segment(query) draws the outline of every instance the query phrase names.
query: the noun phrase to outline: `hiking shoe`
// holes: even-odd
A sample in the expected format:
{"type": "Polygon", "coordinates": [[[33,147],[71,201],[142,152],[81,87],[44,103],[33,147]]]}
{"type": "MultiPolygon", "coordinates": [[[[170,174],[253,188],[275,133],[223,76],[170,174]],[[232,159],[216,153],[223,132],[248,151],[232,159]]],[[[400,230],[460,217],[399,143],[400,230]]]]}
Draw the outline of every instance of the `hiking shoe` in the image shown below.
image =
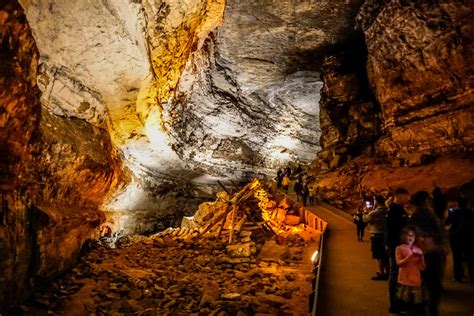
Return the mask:
{"type": "Polygon", "coordinates": [[[373,280],[378,281],[387,280],[385,276],[386,275],[382,275],[378,273],[376,273],[378,274],[370,279],[373,280]]]}

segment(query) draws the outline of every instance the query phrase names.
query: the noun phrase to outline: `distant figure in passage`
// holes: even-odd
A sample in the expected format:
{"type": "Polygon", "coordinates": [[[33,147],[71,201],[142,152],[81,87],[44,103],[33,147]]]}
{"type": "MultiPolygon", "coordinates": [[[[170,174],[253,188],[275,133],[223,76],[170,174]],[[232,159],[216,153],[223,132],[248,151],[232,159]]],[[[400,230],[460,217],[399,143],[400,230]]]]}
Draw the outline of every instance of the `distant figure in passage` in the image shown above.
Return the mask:
{"type": "Polygon", "coordinates": [[[316,188],[316,185],[314,184],[310,186],[309,187],[309,204],[311,205],[315,205],[316,188]]]}
{"type": "Polygon", "coordinates": [[[282,183],[283,191],[284,189],[287,194],[288,192],[288,191],[290,183],[290,179],[288,175],[286,174],[285,174],[282,179],[282,183]]]}
{"type": "Polygon", "coordinates": [[[364,213],[363,213],[361,208],[359,208],[355,214],[353,216],[353,221],[356,226],[356,230],[357,238],[359,242],[363,242],[363,239],[365,231],[366,224],[363,219],[363,217],[364,213]]]}
{"type": "Polygon", "coordinates": [[[461,196],[458,200],[458,209],[450,209],[448,216],[445,222],[446,225],[451,225],[449,231],[449,239],[452,252],[454,280],[458,282],[462,282],[464,276],[463,257],[467,260],[467,264],[470,280],[470,282],[474,282],[474,214],[470,208],[466,199],[461,196]]]}
{"type": "Polygon", "coordinates": [[[410,197],[408,191],[403,188],[398,188],[393,195],[393,200],[388,210],[386,222],[386,230],[385,241],[387,253],[389,261],[389,313],[396,313],[400,312],[397,297],[397,287],[398,273],[399,269],[397,263],[396,264],[395,251],[396,247],[400,245],[400,238],[403,227],[407,224],[408,217],[404,207],[408,202],[410,197]]]}
{"type": "Polygon", "coordinates": [[[307,182],[306,182],[302,184],[301,194],[304,207],[305,206],[307,205],[307,202],[309,194],[309,188],[307,182]]]}
{"type": "Polygon", "coordinates": [[[303,170],[300,164],[299,163],[295,171],[295,175],[300,175],[303,171],[303,170]]]}
{"type": "Polygon", "coordinates": [[[291,178],[292,170],[290,166],[287,166],[285,170],[285,174],[290,178],[291,178]]]}
{"type": "Polygon", "coordinates": [[[397,246],[395,252],[396,262],[399,268],[398,279],[398,297],[403,306],[400,309],[408,312],[423,315],[423,301],[422,290],[421,271],[425,268],[425,264],[422,250],[415,245],[416,237],[416,228],[412,226],[407,226],[402,230],[401,237],[403,242],[401,245],[397,246]]]}
{"type": "Polygon", "coordinates": [[[417,245],[423,250],[426,267],[422,274],[422,280],[427,289],[429,301],[429,311],[430,315],[435,316],[439,315],[438,308],[440,301],[443,288],[442,281],[444,256],[444,251],[442,235],[442,230],[438,219],[428,206],[430,197],[427,191],[419,191],[412,196],[410,203],[416,207],[414,212],[408,223],[415,226],[421,230],[421,232],[417,241],[417,245]]]}
{"type": "Polygon", "coordinates": [[[302,197],[302,193],[303,187],[302,179],[300,178],[298,178],[294,185],[294,191],[297,196],[297,201],[301,201],[302,197]]]}
{"type": "Polygon", "coordinates": [[[280,167],[280,169],[278,169],[276,178],[277,184],[277,188],[280,188],[282,183],[283,176],[283,172],[280,167]]]}
{"type": "Polygon", "coordinates": [[[100,232],[100,237],[104,237],[107,238],[111,237],[112,231],[110,227],[106,224],[102,225],[100,232]]]}
{"type": "Polygon", "coordinates": [[[386,220],[387,210],[385,206],[385,200],[383,196],[379,195],[374,198],[374,210],[363,216],[364,222],[368,223],[371,236],[371,244],[372,258],[377,260],[378,273],[372,278],[372,280],[388,280],[388,260],[385,249],[385,238],[386,220]]]}

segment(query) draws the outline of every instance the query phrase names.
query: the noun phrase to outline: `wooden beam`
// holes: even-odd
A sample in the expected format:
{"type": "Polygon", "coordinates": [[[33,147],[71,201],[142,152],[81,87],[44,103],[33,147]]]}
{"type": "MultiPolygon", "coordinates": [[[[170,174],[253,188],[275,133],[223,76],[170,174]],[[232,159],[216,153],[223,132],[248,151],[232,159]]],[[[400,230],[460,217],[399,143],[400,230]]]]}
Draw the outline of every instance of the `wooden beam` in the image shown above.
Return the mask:
{"type": "Polygon", "coordinates": [[[229,236],[229,244],[233,243],[232,242],[234,230],[234,221],[236,213],[238,209],[238,204],[234,204],[232,212],[231,223],[231,228],[229,236]]]}
{"type": "Polygon", "coordinates": [[[229,198],[231,194],[227,189],[220,181],[221,180],[217,180],[218,183],[222,188],[229,196],[229,198]]]}

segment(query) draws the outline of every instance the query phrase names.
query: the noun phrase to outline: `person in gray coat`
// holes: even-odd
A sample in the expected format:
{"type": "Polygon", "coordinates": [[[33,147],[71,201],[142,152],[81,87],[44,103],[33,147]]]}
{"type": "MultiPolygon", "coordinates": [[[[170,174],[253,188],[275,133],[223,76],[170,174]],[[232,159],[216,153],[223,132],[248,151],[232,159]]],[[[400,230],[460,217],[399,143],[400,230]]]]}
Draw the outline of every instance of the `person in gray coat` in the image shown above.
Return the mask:
{"type": "Polygon", "coordinates": [[[374,210],[364,215],[364,222],[368,223],[371,237],[371,246],[372,258],[377,261],[378,272],[371,280],[388,280],[388,258],[385,249],[385,241],[386,221],[387,209],[385,205],[385,200],[383,196],[377,195],[374,200],[374,210]]]}

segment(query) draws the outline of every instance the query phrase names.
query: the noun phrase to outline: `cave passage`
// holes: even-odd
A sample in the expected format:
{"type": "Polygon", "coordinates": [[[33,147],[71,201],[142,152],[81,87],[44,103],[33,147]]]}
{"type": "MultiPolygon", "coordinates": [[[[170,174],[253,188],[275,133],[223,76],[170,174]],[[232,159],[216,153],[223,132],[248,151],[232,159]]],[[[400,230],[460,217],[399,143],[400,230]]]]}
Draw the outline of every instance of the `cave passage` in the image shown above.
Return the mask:
{"type": "Polygon", "coordinates": [[[474,61],[473,4],[463,1],[295,0],[140,0],[66,1],[58,0],[3,0],[0,4],[0,315],[253,315],[358,314],[379,315],[411,308],[444,314],[472,314],[473,245],[474,155],[474,61]],[[411,250],[426,262],[426,270],[413,269],[416,280],[399,288],[427,299],[420,304],[398,304],[396,293],[398,266],[391,255],[392,267],[387,267],[385,247],[394,254],[410,222],[419,236],[411,250]],[[373,244],[355,241],[354,215],[360,229],[367,221],[373,244]],[[391,223],[393,213],[402,218],[391,223]]]}

